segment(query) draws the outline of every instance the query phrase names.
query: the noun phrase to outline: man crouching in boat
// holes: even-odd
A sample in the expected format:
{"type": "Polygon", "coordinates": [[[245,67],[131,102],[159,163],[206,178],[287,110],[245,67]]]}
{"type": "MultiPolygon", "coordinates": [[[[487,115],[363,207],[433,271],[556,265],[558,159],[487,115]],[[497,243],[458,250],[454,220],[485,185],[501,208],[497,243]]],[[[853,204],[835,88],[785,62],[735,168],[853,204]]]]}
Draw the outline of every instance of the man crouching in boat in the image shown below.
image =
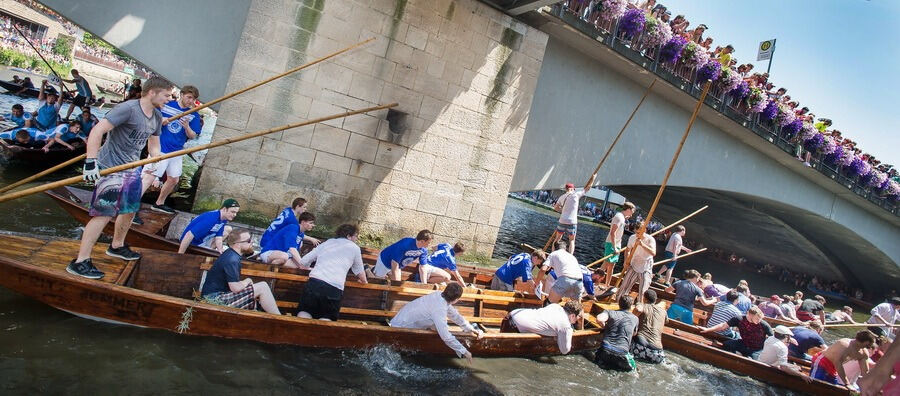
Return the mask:
{"type": "Polygon", "coordinates": [[[367,280],[362,261],[360,248],[356,243],[358,239],[358,228],[350,224],[342,224],[337,228],[335,238],[330,239],[319,245],[301,259],[302,267],[310,267],[314,261],[317,265],[309,272],[309,280],[305,286],[299,302],[298,317],[333,321],[338,320],[343,292],[348,270],[358,277],[359,282],[365,284],[367,280]]]}
{"type": "Polygon", "coordinates": [[[185,253],[189,246],[197,246],[216,250],[221,253],[225,251],[223,244],[223,239],[227,238],[231,231],[231,227],[226,224],[234,219],[240,210],[240,204],[234,199],[229,198],[224,201],[220,209],[206,212],[194,218],[188,225],[182,233],[180,241],[179,253],[185,253]]]}
{"type": "Polygon", "coordinates": [[[759,361],[777,368],[785,372],[803,378],[807,383],[813,380],[802,373],[797,365],[788,363],[789,347],[792,343],[796,343],[792,338],[793,334],[790,329],[782,325],[778,325],[774,330],[773,335],[768,337],[765,342],[762,351],[759,356],[759,361]]]}
{"type": "Polygon", "coordinates": [[[661,363],[665,358],[661,336],[667,317],[665,303],[661,301],[657,303],[657,293],[653,290],[646,290],[643,294],[644,302],[638,304],[635,308],[638,314],[640,320],[638,329],[631,345],[630,351],[635,358],[651,363],[661,363]]]}
{"type": "Polygon", "coordinates": [[[510,312],[503,322],[509,325],[502,325],[501,331],[508,332],[532,333],[550,337],[556,337],[559,349],[561,354],[567,354],[571,349],[571,341],[573,333],[573,326],[577,321],[579,329],[583,328],[583,308],[580,302],[575,300],[569,300],[562,305],[558,304],[551,304],[543,308],[535,309],[516,309],[510,312]]]}
{"type": "Polygon", "coordinates": [[[121,103],[108,112],[104,118],[89,133],[86,156],[83,171],[84,181],[96,182],[89,213],[91,220],[85,225],[77,257],[68,264],[67,271],[73,274],[92,279],[100,279],[105,275],[92,264],[91,252],[106,224],[115,216],[115,225],[112,243],[106,251],[107,255],[127,260],[138,260],[141,255],[131,251],[124,241],[134,215],[140,209],[141,167],[100,176],[100,170],[139,160],[142,148],[147,145],[149,157],[161,156],[159,136],[162,118],[157,109],[167,101],[171,94],[173,84],[159,77],[151,77],[145,84],[141,99],[121,103]]]}
{"type": "Polygon", "coordinates": [[[242,309],[255,310],[258,302],[265,312],[280,315],[276,301],[267,283],[259,282],[254,283],[250,278],[240,279],[241,261],[242,255],[253,252],[250,233],[246,230],[239,229],[233,231],[226,239],[229,248],[216,259],[213,265],[207,273],[201,291],[203,298],[214,303],[242,309]]]}
{"type": "Polygon", "coordinates": [[[811,378],[820,380],[837,385],[845,385],[849,383],[844,368],[844,363],[855,359],[859,364],[861,376],[865,377],[868,371],[868,366],[866,362],[869,357],[868,349],[874,347],[876,339],[874,334],[866,329],[857,333],[854,339],[844,338],[837,341],[823,351],[816,354],[813,358],[810,373],[811,378]]]}
{"type": "Polygon", "coordinates": [[[493,276],[490,287],[491,290],[506,291],[515,291],[515,281],[519,279],[528,284],[528,290],[535,290],[535,283],[532,277],[532,270],[533,266],[541,266],[546,259],[547,255],[543,250],[537,249],[530,254],[526,253],[521,253],[511,256],[507,262],[499,267],[493,276]]]}
{"type": "Polygon", "coordinates": [[[397,281],[401,281],[401,269],[416,262],[420,265],[427,263],[428,257],[428,253],[427,248],[430,244],[433,238],[432,233],[428,230],[420,230],[415,238],[410,237],[404,238],[387,247],[380,252],[374,268],[369,275],[376,278],[387,279],[397,281]]]}
{"type": "Polygon", "coordinates": [[[309,212],[304,212],[297,217],[298,221],[287,225],[281,228],[264,243],[261,246],[260,260],[268,264],[281,265],[290,268],[299,268],[304,267],[300,260],[300,250],[306,233],[315,227],[315,216],[309,212]]]}
{"type": "Polygon", "coordinates": [[[634,302],[633,297],[626,295],[618,299],[619,310],[614,311],[606,310],[597,316],[597,321],[605,323],[604,330],[605,334],[601,348],[597,351],[594,361],[604,369],[629,372],[635,369],[634,357],[630,354],[630,346],[635,330],[638,325],[638,318],[631,312],[634,302]]]}
{"type": "Polygon", "coordinates": [[[476,339],[482,339],[483,333],[475,328],[452,306],[461,298],[463,291],[462,285],[454,282],[447,285],[443,291],[436,291],[405,304],[390,322],[391,327],[418,329],[435,329],[446,345],[456,352],[457,356],[466,358],[471,365],[472,355],[450,332],[446,320],[448,318],[459,326],[467,333],[475,334],[476,339]]]}
{"type": "Polygon", "coordinates": [[[465,245],[461,242],[457,242],[452,247],[446,243],[439,244],[435,252],[430,255],[426,263],[420,263],[419,268],[419,280],[423,283],[432,283],[437,284],[450,282],[452,278],[461,284],[465,285],[465,282],[457,268],[456,256],[465,252],[465,245]]]}
{"type": "MultiPolygon", "coordinates": [[[[544,277],[548,275],[551,269],[555,272],[558,277],[549,291],[548,299],[552,303],[557,303],[564,297],[580,301],[581,297],[584,293],[583,276],[582,272],[577,260],[572,254],[567,251],[567,243],[564,241],[556,241],[556,250],[547,256],[547,260],[543,264],[539,273],[535,280],[536,283],[540,283],[544,277]]],[[[538,294],[536,289],[534,294],[538,294]]]]}

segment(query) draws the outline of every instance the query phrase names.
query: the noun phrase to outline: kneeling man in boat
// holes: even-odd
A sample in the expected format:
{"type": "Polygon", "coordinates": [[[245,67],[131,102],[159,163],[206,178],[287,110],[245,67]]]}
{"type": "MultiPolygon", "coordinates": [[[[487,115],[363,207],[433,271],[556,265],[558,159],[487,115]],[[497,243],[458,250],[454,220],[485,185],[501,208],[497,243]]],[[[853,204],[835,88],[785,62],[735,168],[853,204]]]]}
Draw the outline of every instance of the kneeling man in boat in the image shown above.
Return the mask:
{"type": "Polygon", "coordinates": [[[47,131],[48,140],[46,145],[41,149],[47,153],[54,144],[60,144],[71,150],[76,149],[69,143],[78,140],[80,140],[86,144],[87,136],[82,132],[80,122],[74,120],[67,123],[59,125],[47,131]]]}
{"type": "Polygon", "coordinates": [[[218,257],[206,275],[201,291],[203,298],[211,302],[241,309],[255,310],[258,302],[265,312],[281,315],[275,299],[267,283],[263,282],[253,282],[250,278],[240,279],[241,261],[242,255],[253,252],[250,233],[246,230],[240,229],[233,231],[226,239],[229,248],[218,257]]]}
{"type": "Polygon", "coordinates": [[[428,257],[428,253],[427,249],[433,238],[432,233],[428,230],[420,230],[415,238],[410,237],[404,238],[398,241],[384,249],[380,253],[371,275],[377,278],[386,279],[397,281],[401,281],[401,269],[414,263],[422,264],[427,263],[428,257]]]}
{"type": "Polygon", "coordinates": [[[579,301],[584,293],[583,276],[580,265],[575,257],[567,251],[567,243],[564,241],[557,241],[555,251],[548,255],[547,259],[542,265],[541,270],[538,274],[535,281],[539,284],[551,269],[556,273],[558,277],[549,291],[549,301],[552,303],[557,303],[564,297],[579,301]]]}
{"type": "Polygon", "coordinates": [[[520,279],[528,284],[528,290],[535,290],[535,283],[532,277],[532,266],[541,266],[546,259],[547,255],[543,250],[538,249],[530,253],[521,253],[514,255],[504,264],[497,269],[492,279],[490,287],[491,290],[506,291],[515,291],[515,282],[520,279]]]}
{"type": "MultiPolygon", "coordinates": [[[[307,210],[308,206],[307,200],[301,197],[296,197],[292,202],[290,207],[285,207],[274,220],[270,224],[261,237],[259,242],[260,246],[267,244],[269,239],[282,228],[289,225],[298,223],[298,217],[307,210]]],[[[319,240],[310,236],[304,235],[303,241],[309,243],[313,246],[317,246],[320,242],[319,240]]]]}
{"type": "Polygon", "coordinates": [[[844,363],[853,360],[858,361],[861,376],[865,377],[868,371],[868,367],[869,349],[875,346],[876,338],[874,334],[866,329],[858,332],[854,339],[844,338],[837,341],[823,351],[816,354],[813,358],[810,373],[811,378],[820,380],[837,385],[845,385],[850,384],[844,369],[844,363]]]}
{"type": "Polygon", "coordinates": [[[570,300],[562,304],[551,304],[543,308],[535,309],[516,309],[510,312],[505,321],[510,327],[502,330],[515,331],[522,333],[532,333],[550,337],[556,337],[558,346],[561,354],[567,354],[571,349],[571,341],[573,333],[573,325],[577,323],[579,329],[583,329],[583,308],[580,302],[576,300],[570,300]]]}
{"type": "Polygon", "coordinates": [[[465,285],[465,281],[460,274],[457,268],[456,261],[456,256],[464,252],[466,248],[462,242],[458,242],[451,247],[448,243],[439,244],[434,252],[428,258],[427,263],[420,263],[419,268],[419,278],[421,282],[439,284],[451,281],[451,274],[454,279],[461,284],[465,285]]]}
{"type": "Polygon", "coordinates": [[[483,338],[483,333],[472,326],[453,306],[461,297],[463,293],[463,286],[455,282],[447,285],[443,291],[436,291],[432,293],[418,298],[404,305],[390,321],[390,327],[418,329],[435,329],[446,345],[456,352],[457,356],[466,358],[468,362],[472,363],[472,355],[456,338],[450,331],[447,322],[448,318],[462,328],[464,332],[472,334],[478,339],[483,338]]]}
{"type": "Polygon", "coordinates": [[[227,237],[231,231],[231,227],[226,224],[234,219],[240,210],[240,204],[234,199],[225,199],[220,209],[206,212],[194,218],[188,225],[183,232],[180,239],[179,253],[185,253],[190,245],[214,249],[219,252],[224,252],[223,239],[227,237]]]}
{"type": "Polygon", "coordinates": [[[268,239],[266,243],[261,245],[262,250],[259,257],[262,262],[277,265],[283,265],[289,268],[305,268],[301,262],[300,250],[306,233],[315,227],[315,216],[309,212],[305,212],[298,216],[298,222],[284,226],[268,239]]]}
{"type": "Polygon", "coordinates": [[[595,363],[605,369],[629,372],[636,367],[633,356],[629,353],[633,335],[640,320],[631,312],[634,302],[633,297],[626,295],[618,299],[619,309],[614,311],[606,310],[597,316],[598,321],[605,323],[604,330],[605,334],[602,345],[595,355],[595,363]]]}
{"type": "Polygon", "coordinates": [[[774,330],[773,335],[767,338],[758,360],[763,363],[773,366],[785,372],[803,378],[807,383],[813,380],[802,373],[798,366],[794,364],[788,363],[788,346],[797,342],[792,339],[793,332],[784,325],[778,325],[774,330]]]}
{"type": "Polygon", "coordinates": [[[317,246],[300,260],[303,267],[310,267],[314,261],[316,264],[309,273],[309,280],[304,287],[300,300],[297,317],[336,321],[339,316],[343,292],[348,270],[358,277],[359,282],[365,284],[367,280],[362,261],[360,248],[357,244],[358,236],[358,228],[350,224],[342,224],[337,228],[335,238],[330,239],[317,246]]]}

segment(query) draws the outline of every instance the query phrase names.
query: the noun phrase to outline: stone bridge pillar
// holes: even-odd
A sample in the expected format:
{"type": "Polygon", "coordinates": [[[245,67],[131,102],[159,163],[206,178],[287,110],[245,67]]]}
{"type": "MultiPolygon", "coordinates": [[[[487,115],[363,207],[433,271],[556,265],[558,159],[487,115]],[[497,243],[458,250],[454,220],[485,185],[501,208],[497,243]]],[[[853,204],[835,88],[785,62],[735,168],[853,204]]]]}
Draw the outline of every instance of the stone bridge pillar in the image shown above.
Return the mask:
{"type": "Polygon", "coordinates": [[[474,0],[253,0],[225,92],[229,92],[372,36],[375,43],[227,101],[221,106],[213,140],[217,140],[293,122],[388,102],[399,102],[398,113],[386,111],[330,121],[212,150],[206,159],[194,209],[214,208],[224,197],[236,197],[250,213],[265,222],[298,195],[307,198],[320,223],[335,226],[342,222],[359,222],[364,231],[388,236],[409,235],[422,228],[432,229],[441,241],[464,241],[486,255],[492,251],[521,144],[548,36],[474,0]]]}

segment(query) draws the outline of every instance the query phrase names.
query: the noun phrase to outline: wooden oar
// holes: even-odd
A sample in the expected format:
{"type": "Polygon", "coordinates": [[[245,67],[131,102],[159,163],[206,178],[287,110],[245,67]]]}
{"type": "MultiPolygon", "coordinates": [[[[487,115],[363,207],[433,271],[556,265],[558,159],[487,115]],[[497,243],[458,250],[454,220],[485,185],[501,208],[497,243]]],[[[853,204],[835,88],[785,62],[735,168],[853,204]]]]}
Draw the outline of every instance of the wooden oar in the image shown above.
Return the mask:
{"type": "MultiPolygon", "coordinates": [[[[602,157],[594,171],[585,184],[584,190],[585,194],[591,188],[598,173],[602,166],[632,120],[636,113],[650,93],[657,80],[655,77],[646,90],[636,107],[635,107],[623,126],[620,130],[615,138],[602,157]]],[[[544,247],[544,251],[548,250],[556,235],[556,230],[551,235],[544,247]]]]}
{"type": "MultiPolygon", "coordinates": [[[[671,258],[662,260],[652,263],[652,267],[670,262],[674,260],[679,260],[686,257],[703,252],[707,250],[707,248],[702,248],[683,255],[681,255],[675,258],[671,258]]],[[[619,277],[624,274],[624,271],[619,273],[613,275],[619,277]]]]}
{"type": "MultiPolygon", "coordinates": [[[[100,171],[101,176],[125,170],[171,158],[199,151],[213,148],[261,136],[289,129],[363,113],[395,107],[399,103],[391,103],[332,115],[255,132],[207,144],[184,149],[154,157],[141,160],[105,169],[100,171]]],[[[74,176],[69,178],[0,196],[0,203],[56,188],[82,182],[82,176],[74,176]]]]}
{"type": "MultiPolygon", "coordinates": [[[[636,247],[639,246],[647,226],[652,219],[659,202],[667,184],[669,178],[675,166],[693,125],[702,107],[711,85],[711,81],[706,81],[702,92],[684,133],[677,148],[648,213],[644,221],[642,226],[635,235],[637,243],[632,248],[628,250],[624,256],[623,272],[626,272],[629,267],[629,262],[628,258],[632,255],[636,247]]],[[[615,286],[618,287],[623,278],[618,278],[615,286]]]]}
{"type": "MultiPolygon", "coordinates": [[[[368,43],[376,38],[373,37],[325,56],[291,69],[280,74],[271,77],[253,84],[249,86],[226,95],[168,118],[167,121],[171,122],[190,114],[191,114],[258,87],[329,59],[368,43]]],[[[82,154],[77,157],[32,176],[26,178],[2,188],[0,188],[0,194],[24,184],[32,181],[75,163],[85,159],[87,154],[82,154]]]]}
{"type": "MultiPolygon", "coordinates": [[[[684,222],[708,208],[708,205],[701,208],[682,218],[662,229],[652,233],[651,236],[655,236],[679,224],[684,222]]],[[[596,265],[613,256],[625,250],[625,248],[616,249],[615,253],[610,254],[599,259],[585,266],[591,267],[596,265]]]]}

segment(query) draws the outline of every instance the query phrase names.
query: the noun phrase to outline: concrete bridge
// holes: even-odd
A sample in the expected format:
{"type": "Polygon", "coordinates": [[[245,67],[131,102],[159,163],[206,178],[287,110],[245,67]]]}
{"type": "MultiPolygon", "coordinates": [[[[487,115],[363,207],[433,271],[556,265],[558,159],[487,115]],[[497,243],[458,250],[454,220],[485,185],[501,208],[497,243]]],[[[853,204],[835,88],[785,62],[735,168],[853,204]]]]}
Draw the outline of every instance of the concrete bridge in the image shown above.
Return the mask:
{"type": "MultiPolygon", "coordinates": [[[[442,237],[466,240],[485,253],[492,249],[508,192],[557,187],[570,180],[580,182],[586,178],[652,78],[651,73],[558,18],[536,10],[552,1],[402,0],[353,1],[347,0],[260,0],[231,2],[227,8],[212,0],[155,2],[83,0],[44,0],[45,4],[110,42],[178,84],[195,84],[206,100],[370,36],[376,37],[376,45],[222,104],[214,139],[381,102],[399,101],[403,126],[389,124],[384,113],[329,123],[209,153],[195,208],[203,209],[229,194],[245,201],[249,210],[265,219],[297,193],[311,198],[316,213],[330,221],[359,220],[366,230],[379,233],[407,233],[426,226],[442,237]]],[[[659,218],[667,222],[708,203],[711,209],[688,225],[689,234],[753,259],[782,264],[873,288],[891,288],[900,280],[900,218],[858,196],[826,176],[808,168],[715,109],[705,105],[682,154],[659,210],[659,218]]],[[[613,187],[642,206],[648,207],[696,101],[677,87],[663,81],[647,101],[602,171],[598,183],[613,187]]]]}

